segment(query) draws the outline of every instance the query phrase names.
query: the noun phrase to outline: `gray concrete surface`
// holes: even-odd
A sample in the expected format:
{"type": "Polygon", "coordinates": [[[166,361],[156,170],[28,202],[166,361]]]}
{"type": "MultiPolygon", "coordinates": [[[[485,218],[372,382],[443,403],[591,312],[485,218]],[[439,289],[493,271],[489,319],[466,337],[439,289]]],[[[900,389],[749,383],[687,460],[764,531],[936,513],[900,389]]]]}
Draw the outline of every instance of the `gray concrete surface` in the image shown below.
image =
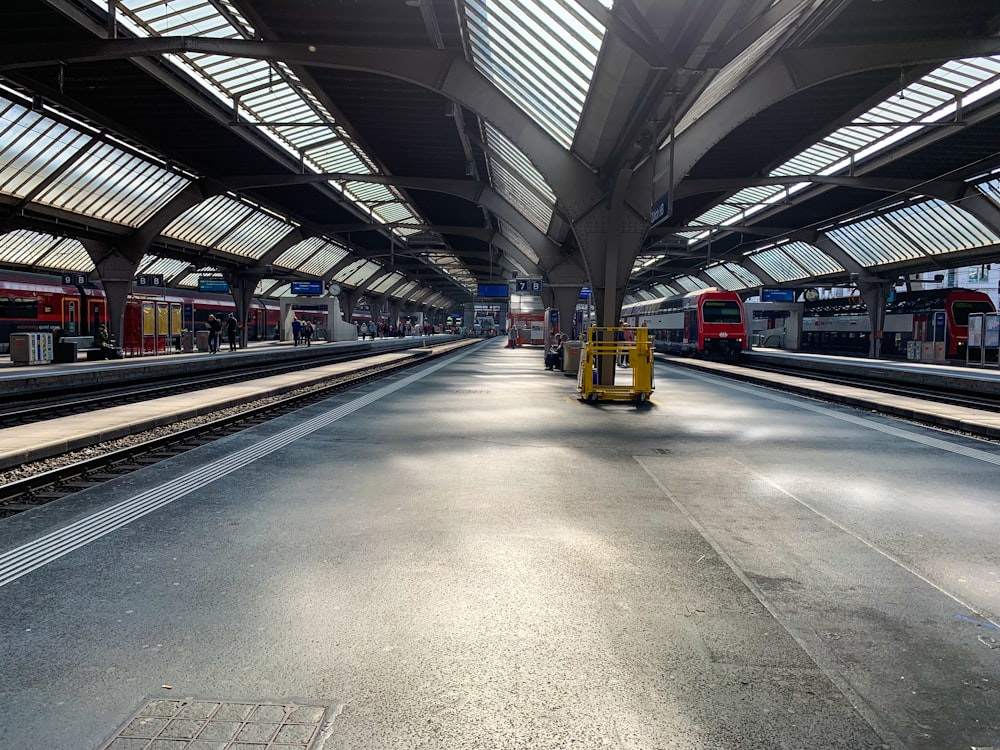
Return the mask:
{"type": "Polygon", "coordinates": [[[1000,632],[998,448],[878,417],[659,366],[652,408],[580,404],[572,379],[543,369],[539,351],[506,349],[495,339],[419,379],[398,377],[399,390],[355,392],[0,525],[0,553],[15,579],[0,588],[1,748],[96,749],[152,698],[274,702],[294,699],[339,707],[314,747],[329,750],[405,748],[682,748],[689,750],[772,748],[958,748],[1000,746],[1000,632]],[[33,556],[58,543],[82,546],[35,569],[9,552],[52,531],[33,556]],[[169,503],[115,529],[111,511],[130,498],[169,503]]]}

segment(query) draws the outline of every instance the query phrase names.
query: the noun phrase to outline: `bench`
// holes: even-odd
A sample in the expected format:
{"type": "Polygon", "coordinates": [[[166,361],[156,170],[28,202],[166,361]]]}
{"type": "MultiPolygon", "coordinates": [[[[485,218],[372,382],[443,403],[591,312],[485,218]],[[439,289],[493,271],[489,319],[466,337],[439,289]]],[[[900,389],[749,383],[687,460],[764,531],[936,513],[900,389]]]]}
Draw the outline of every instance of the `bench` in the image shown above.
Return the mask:
{"type": "Polygon", "coordinates": [[[85,353],[87,360],[100,360],[105,358],[102,349],[98,346],[94,346],[94,336],[62,336],[60,343],[76,344],[77,354],[81,353],[85,353]]]}

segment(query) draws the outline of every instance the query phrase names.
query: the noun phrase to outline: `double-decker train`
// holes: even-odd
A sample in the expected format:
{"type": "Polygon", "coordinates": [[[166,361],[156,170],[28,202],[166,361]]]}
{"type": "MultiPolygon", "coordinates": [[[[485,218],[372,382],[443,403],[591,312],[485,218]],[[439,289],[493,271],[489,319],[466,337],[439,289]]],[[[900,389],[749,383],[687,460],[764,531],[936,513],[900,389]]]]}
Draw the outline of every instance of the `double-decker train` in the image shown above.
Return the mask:
{"type": "Polygon", "coordinates": [[[706,357],[735,358],[748,347],[745,313],[742,301],[736,293],[712,288],[707,288],[683,295],[629,304],[622,307],[622,320],[633,327],[642,326],[647,327],[656,351],[706,357]]]}
{"type": "MultiPolygon", "coordinates": [[[[882,337],[881,355],[885,356],[906,357],[908,344],[916,333],[919,340],[944,342],[946,359],[964,359],[968,338],[968,322],[970,313],[995,313],[995,307],[989,296],[982,292],[957,288],[924,290],[897,293],[887,305],[882,337]]],[[[869,355],[871,324],[866,306],[854,297],[806,302],[803,311],[801,345],[803,351],[833,354],[869,355]]]]}
{"type": "MultiPolygon", "coordinates": [[[[105,295],[99,284],[91,283],[82,286],[64,285],[60,277],[12,271],[0,271],[0,354],[9,351],[9,338],[12,333],[61,330],[65,335],[88,335],[94,332],[98,324],[108,322],[105,295]]],[[[129,295],[126,304],[123,339],[118,346],[133,353],[164,351],[177,346],[181,332],[206,329],[209,314],[226,315],[236,310],[231,296],[180,289],[164,289],[153,291],[135,291],[129,295]]],[[[277,329],[280,312],[277,301],[254,297],[247,321],[247,340],[273,338],[277,329]]],[[[320,327],[325,327],[326,308],[304,313],[320,327]]]]}

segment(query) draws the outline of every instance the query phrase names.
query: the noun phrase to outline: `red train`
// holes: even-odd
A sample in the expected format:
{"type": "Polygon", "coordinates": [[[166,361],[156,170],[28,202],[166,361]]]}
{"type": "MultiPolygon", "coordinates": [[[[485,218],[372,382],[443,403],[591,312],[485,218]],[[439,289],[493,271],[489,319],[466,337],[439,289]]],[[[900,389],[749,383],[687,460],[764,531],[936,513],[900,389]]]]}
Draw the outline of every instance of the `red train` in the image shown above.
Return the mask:
{"type": "MultiPolygon", "coordinates": [[[[63,330],[67,335],[86,335],[92,333],[98,324],[107,321],[107,308],[103,291],[98,284],[90,283],[82,287],[62,284],[61,278],[39,274],[0,270],[0,352],[8,353],[10,333],[63,330]]],[[[131,353],[161,352],[175,348],[182,330],[194,331],[207,329],[207,315],[235,313],[235,305],[230,295],[197,292],[193,290],[166,289],[155,292],[132,292],[126,303],[122,348],[131,353]]],[[[250,341],[274,338],[278,327],[280,310],[277,301],[253,298],[247,325],[247,337],[250,341]]],[[[299,317],[308,317],[321,327],[325,327],[326,308],[301,312],[299,317]]]]}
{"type": "Polygon", "coordinates": [[[708,288],[683,295],[630,304],[622,308],[622,319],[632,327],[647,326],[656,351],[708,357],[734,358],[749,347],[743,303],[737,293],[708,288]]]}
{"type": "MultiPolygon", "coordinates": [[[[908,341],[917,340],[945,342],[945,358],[964,360],[968,337],[968,322],[970,313],[995,313],[993,302],[987,294],[978,291],[956,288],[944,288],[896,293],[886,308],[881,355],[886,356],[906,357],[908,341]]],[[[866,306],[854,298],[840,298],[805,303],[803,314],[801,350],[830,354],[869,355],[871,325],[866,306]]]]}

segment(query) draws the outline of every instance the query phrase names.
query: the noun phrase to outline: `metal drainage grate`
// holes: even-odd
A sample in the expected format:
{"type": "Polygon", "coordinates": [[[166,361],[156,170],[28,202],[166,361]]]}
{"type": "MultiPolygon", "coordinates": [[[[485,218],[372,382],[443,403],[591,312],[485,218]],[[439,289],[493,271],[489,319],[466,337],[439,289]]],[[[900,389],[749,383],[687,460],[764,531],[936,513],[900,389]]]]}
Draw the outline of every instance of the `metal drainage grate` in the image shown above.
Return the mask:
{"type": "Polygon", "coordinates": [[[158,750],[163,747],[172,750],[242,750],[249,747],[258,750],[308,750],[318,736],[329,706],[319,704],[236,702],[209,700],[155,700],[148,702],[101,750],[158,750]]]}

